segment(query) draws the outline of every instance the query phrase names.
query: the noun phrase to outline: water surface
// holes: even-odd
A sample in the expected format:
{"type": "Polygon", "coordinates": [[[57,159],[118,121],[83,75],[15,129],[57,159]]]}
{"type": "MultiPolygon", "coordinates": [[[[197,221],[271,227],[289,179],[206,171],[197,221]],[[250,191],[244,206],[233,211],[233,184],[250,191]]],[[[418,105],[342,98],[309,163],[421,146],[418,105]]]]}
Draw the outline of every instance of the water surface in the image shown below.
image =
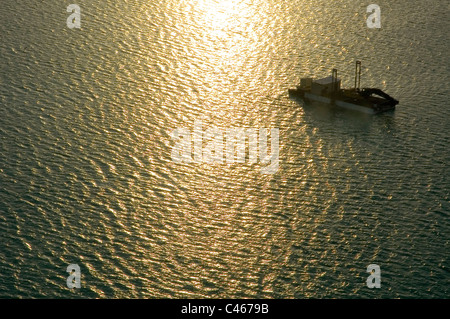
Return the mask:
{"type": "Polygon", "coordinates": [[[325,298],[444,298],[449,296],[449,114],[449,9],[445,1],[378,1],[382,11],[382,29],[367,29],[366,1],[251,0],[77,1],[82,11],[82,28],[68,29],[66,5],[59,1],[3,0],[0,9],[0,242],[0,297],[7,298],[325,298]],[[260,174],[261,164],[173,163],[170,152],[175,144],[170,132],[182,126],[192,130],[196,119],[203,119],[204,126],[280,128],[280,164],[276,175],[260,174]],[[335,66],[346,87],[353,85],[354,63],[358,58],[363,63],[362,86],[381,88],[400,101],[396,111],[375,117],[308,105],[289,99],[287,91],[304,76],[326,77],[335,66]],[[82,268],[82,289],[68,290],[66,267],[74,262],[82,268]],[[379,264],[382,272],[382,289],[366,288],[367,265],[379,264]]]}

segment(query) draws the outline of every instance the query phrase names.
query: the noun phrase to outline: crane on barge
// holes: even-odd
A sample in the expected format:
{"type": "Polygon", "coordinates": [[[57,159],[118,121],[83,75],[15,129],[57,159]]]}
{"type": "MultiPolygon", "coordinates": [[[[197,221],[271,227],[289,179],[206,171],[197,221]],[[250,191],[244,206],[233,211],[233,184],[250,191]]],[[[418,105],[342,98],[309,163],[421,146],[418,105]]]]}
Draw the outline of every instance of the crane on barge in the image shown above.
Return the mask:
{"type": "Polygon", "coordinates": [[[299,97],[307,102],[314,101],[353,110],[359,111],[370,114],[376,114],[387,111],[394,110],[399,101],[395,99],[380,89],[376,88],[360,88],[361,76],[361,62],[356,60],[355,77],[355,84],[354,88],[346,89],[341,89],[341,81],[337,75],[337,69],[333,69],[331,76],[316,80],[312,78],[302,78],[299,85],[294,89],[289,89],[290,96],[299,97]]]}

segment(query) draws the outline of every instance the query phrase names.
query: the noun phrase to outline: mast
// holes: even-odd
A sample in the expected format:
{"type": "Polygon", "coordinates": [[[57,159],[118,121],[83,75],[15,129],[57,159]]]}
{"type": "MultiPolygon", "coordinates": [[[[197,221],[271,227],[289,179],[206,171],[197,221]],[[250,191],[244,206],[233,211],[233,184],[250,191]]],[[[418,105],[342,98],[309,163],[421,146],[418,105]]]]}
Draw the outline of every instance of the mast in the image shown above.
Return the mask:
{"type": "Polygon", "coordinates": [[[338,91],[337,84],[338,79],[337,78],[337,69],[332,69],[332,82],[333,92],[337,92],[338,91]]]}
{"type": "Polygon", "coordinates": [[[356,61],[355,76],[355,90],[358,91],[360,90],[360,86],[361,68],[361,61],[356,61]]]}

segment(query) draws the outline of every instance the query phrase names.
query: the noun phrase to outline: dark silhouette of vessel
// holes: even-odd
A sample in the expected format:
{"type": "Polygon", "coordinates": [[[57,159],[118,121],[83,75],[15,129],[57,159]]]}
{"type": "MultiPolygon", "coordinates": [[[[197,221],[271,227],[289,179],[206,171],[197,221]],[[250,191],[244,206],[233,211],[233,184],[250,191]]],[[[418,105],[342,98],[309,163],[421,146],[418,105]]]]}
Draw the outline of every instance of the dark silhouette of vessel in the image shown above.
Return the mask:
{"type": "Polygon", "coordinates": [[[380,89],[376,88],[364,88],[360,89],[361,65],[361,61],[356,61],[355,78],[355,87],[350,89],[341,89],[341,81],[337,76],[337,70],[333,68],[331,76],[324,78],[315,80],[312,78],[301,78],[300,85],[293,89],[289,89],[289,96],[301,98],[307,102],[314,101],[370,114],[377,114],[383,112],[394,110],[399,101],[395,99],[380,89]]]}

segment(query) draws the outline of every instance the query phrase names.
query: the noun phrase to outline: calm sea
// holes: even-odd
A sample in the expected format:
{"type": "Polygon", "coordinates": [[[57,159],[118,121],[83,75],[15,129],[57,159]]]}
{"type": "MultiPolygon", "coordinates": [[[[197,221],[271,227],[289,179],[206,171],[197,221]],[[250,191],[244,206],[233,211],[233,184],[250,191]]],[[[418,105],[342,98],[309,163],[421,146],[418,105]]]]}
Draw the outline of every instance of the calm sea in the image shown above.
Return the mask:
{"type": "Polygon", "coordinates": [[[76,0],[81,9],[81,29],[68,29],[68,2],[53,0],[1,0],[0,17],[0,298],[449,298],[450,204],[450,151],[449,4],[445,0],[416,1],[375,1],[381,8],[381,29],[369,29],[366,24],[368,1],[282,0],[199,0],[118,1],[76,0]],[[261,174],[261,163],[210,164],[173,162],[171,155],[175,142],[170,133],[177,128],[191,129],[199,118],[206,127],[279,128],[279,168],[275,174],[261,174]],[[287,90],[305,76],[324,77],[336,67],[345,87],[353,86],[355,60],[362,60],[362,86],[381,88],[401,102],[394,112],[373,116],[309,105],[289,98],[287,90]],[[81,270],[81,289],[67,289],[67,265],[78,264],[81,270]],[[368,265],[377,263],[381,270],[381,289],[366,287],[368,265]]]}

